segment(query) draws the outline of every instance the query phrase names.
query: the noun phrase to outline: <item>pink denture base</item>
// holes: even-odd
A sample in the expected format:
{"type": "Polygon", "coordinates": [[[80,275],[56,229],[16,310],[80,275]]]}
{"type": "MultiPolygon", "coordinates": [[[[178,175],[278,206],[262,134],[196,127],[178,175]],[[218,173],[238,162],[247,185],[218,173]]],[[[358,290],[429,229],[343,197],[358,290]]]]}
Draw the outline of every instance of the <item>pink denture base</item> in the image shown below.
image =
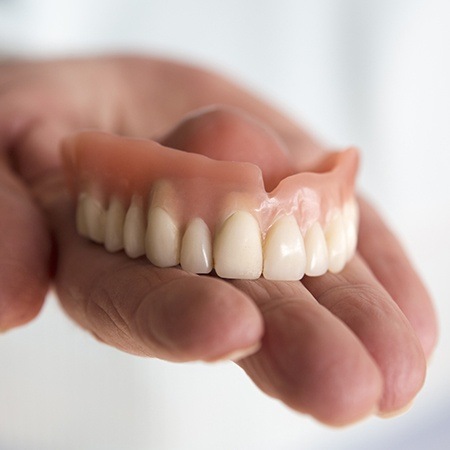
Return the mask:
{"type": "Polygon", "coordinates": [[[316,221],[324,225],[335,210],[343,207],[346,201],[353,198],[354,183],[358,165],[358,151],[352,147],[342,152],[329,152],[318,166],[318,172],[300,172],[282,179],[274,190],[266,192],[261,168],[251,163],[215,160],[206,156],[169,148],[150,140],[121,137],[101,132],[86,131],[67,138],[63,143],[63,153],[70,184],[75,195],[85,192],[94,193],[106,206],[111,196],[118,196],[127,206],[133,196],[141,196],[147,207],[159,206],[167,210],[176,221],[182,226],[195,217],[201,217],[207,224],[212,232],[230,215],[239,209],[251,212],[258,221],[263,235],[277,218],[283,215],[294,214],[303,234],[316,221]]]}

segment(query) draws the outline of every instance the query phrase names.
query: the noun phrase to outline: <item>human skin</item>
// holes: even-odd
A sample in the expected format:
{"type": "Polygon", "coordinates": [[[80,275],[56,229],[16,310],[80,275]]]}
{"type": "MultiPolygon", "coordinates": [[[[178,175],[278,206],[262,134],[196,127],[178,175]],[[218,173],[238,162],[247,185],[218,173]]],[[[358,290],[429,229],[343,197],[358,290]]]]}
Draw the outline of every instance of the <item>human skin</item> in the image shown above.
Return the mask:
{"type": "MultiPolygon", "coordinates": [[[[341,273],[303,279],[299,282],[273,282],[263,279],[226,281],[213,277],[199,277],[175,268],[157,268],[141,260],[131,260],[122,253],[111,254],[77,235],[74,226],[74,207],[62,173],[58,142],[66,135],[85,127],[132,136],[157,138],[165,135],[188,111],[214,103],[241,108],[274,129],[294,157],[308,169],[326,149],[283,114],[222,77],[204,70],[162,60],[125,57],[47,62],[13,62],[0,64],[0,225],[4,238],[0,247],[0,328],[5,330],[32,320],[39,311],[51,282],[55,287],[66,313],[103,342],[130,353],[176,361],[234,359],[264,392],[329,425],[349,424],[372,413],[389,414],[402,409],[411,402],[423,384],[427,359],[431,354],[437,338],[436,320],[429,295],[399,244],[375,210],[366,201],[360,200],[361,219],[358,252],[341,273]]],[[[204,136],[204,145],[233,142],[240,130],[219,118],[220,127],[210,136],[204,136]]]]}

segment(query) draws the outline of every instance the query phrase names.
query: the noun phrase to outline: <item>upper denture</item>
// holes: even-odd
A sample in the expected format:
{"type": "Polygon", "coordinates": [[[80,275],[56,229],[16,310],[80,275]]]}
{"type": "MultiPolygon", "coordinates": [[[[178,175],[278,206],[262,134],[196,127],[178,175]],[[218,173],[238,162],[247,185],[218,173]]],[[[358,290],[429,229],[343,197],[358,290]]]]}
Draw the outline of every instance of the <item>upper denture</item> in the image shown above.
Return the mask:
{"type": "Polygon", "coordinates": [[[318,172],[293,173],[296,169],[291,167],[289,175],[270,184],[275,186],[270,192],[266,191],[264,175],[260,167],[250,162],[217,160],[201,154],[186,152],[168,147],[150,140],[126,138],[100,132],[91,131],[79,133],[66,139],[63,144],[63,154],[70,184],[78,200],[77,225],[80,233],[97,242],[103,242],[110,252],[123,248],[130,257],[137,257],[145,254],[152,263],[161,267],[176,265],[181,261],[183,268],[198,273],[206,273],[214,267],[219,276],[227,278],[257,278],[262,274],[271,279],[300,279],[304,274],[319,275],[328,270],[339,271],[353,254],[356,244],[357,216],[353,190],[358,161],[358,152],[352,148],[340,153],[328,153],[320,163],[318,172]],[[276,227],[290,237],[285,240],[276,227]],[[296,250],[289,252],[289,241],[296,250]],[[299,264],[296,269],[290,270],[291,264],[299,264]],[[279,250],[267,240],[278,243],[279,250]],[[286,224],[284,218],[295,218],[286,224]]]}

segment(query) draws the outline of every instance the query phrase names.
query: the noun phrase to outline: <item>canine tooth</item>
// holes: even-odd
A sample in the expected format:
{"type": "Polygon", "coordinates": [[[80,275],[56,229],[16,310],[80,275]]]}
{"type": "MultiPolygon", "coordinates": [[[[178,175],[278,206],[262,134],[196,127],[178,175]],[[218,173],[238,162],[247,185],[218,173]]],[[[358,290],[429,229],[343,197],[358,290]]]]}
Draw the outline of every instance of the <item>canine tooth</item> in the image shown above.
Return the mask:
{"type": "Polygon", "coordinates": [[[336,273],[342,270],[346,262],[347,256],[347,245],[344,221],[341,213],[337,212],[331,220],[327,227],[325,235],[328,251],[328,257],[329,265],[328,270],[333,273],[336,273]]]}
{"type": "Polygon", "coordinates": [[[321,226],[316,221],[308,230],[305,237],[306,265],[305,273],[309,276],[319,276],[324,274],[328,268],[328,253],[326,240],[321,226]]]}
{"type": "Polygon", "coordinates": [[[147,257],[153,264],[159,267],[168,267],[177,265],[179,263],[180,243],[180,233],[178,228],[174,221],[166,211],[160,207],[157,207],[149,209],[147,231],[145,237],[145,249],[147,257]]]}
{"type": "Polygon", "coordinates": [[[145,236],[145,219],[143,211],[143,203],[142,199],[136,196],[133,196],[131,203],[125,216],[123,233],[124,241],[124,248],[127,255],[132,258],[136,258],[145,254],[144,238],[145,236]]]}
{"type": "Polygon", "coordinates": [[[345,233],[346,237],[347,247],[346,257],[347,261],[351,259],[356,251],[358,235],[359,209],[356,200],[351,200],[346,203],[343,210],[345,233]]]}
{"type": "Polygon", "coordinates": [[[125,207],[122,201],[116,197],[113,197],[110,202],[106,214],[105,237],[105,248],[112,253],[123,249],[124,243],[124,224],[126,212],[125,207]]]}
{"type": "Polygon", "coordinates": [[[266,236],[264,246],[264,256],[263,273],[265,278],[271,280],[298,280],[302,278],[305,272],[306,262],[306,256],[304,242],[299,228],[297,222],[293,216],[285,216],[277,220],[270,228],[266,236]]]}
{"type": "Polygon", "coordinates": [[[213,247],[214,257],[214,265],[216,272],[220,277],[234,279],[256,279],[260,277],[262,270],[263,257],[262,253],[261,232],[257,220],[249,213],[245,211],[237,211],[226,220],[217,234],[215,238],[213,247]]]}
{"type": "Polygon", "coordinates": [[[85,195],[82,201],[82,208],[84,211],[85,222],[87,234],[88,237],[95,242],[99,243],[103,243],[104,239],[105,227],[105,219],[106,213],[104,208],[99,200],[89,194],[85,194],[85,195]]]}
{"type": "Polygon", "coordinates": [[[211,234],[207,225],[201,218],[195,218],[189,222],[186,229],[181,243],[180,262],[182,268],[189,272],[201,274],[208,273],[212,270],[212,251],[211,234]]]}

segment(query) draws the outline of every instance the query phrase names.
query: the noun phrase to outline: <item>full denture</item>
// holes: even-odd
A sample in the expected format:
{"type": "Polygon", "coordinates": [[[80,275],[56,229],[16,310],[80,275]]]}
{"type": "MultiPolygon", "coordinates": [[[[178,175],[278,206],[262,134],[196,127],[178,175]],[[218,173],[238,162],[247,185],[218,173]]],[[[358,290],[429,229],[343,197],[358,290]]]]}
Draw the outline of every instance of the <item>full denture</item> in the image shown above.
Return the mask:
{"type": "Polygon", "coordinates": [[[271,192],[266,192],[262,171],[254,164],[245,162],[219,161],[200,154],[189,153],[164,146],[150,140],[126,138],[99,132],[80,132],[64,141],[63,152],[70,184],[77,200],[77,229],[81,235],[103,245],[111,252],[123,250],[132,258],[146,255],[150,262],[159,267],[181,266],[184,270],[195,273],[209,273],[214,269],[218,276],[225,278],[255,279],[261,276],[274,280],[300,280],[304,275],[319,276],[328,271],[339,272],[353,255],[356,248],[358,222],[358,210],[354,195],[354,185],[359,153],[353,147],[343,152],[328,153],[318,166],[318,171],[297,173],[284,177],[271,192]]]}

